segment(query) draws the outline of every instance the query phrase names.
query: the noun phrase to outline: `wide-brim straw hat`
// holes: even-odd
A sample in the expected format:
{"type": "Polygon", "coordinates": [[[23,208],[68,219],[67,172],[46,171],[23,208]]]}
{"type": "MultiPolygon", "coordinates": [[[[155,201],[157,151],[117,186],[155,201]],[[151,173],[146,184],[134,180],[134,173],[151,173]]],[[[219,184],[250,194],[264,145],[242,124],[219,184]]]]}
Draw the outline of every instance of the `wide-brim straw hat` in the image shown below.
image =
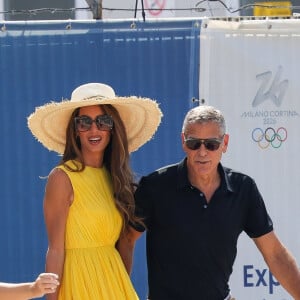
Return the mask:
{"type": "Polygon", "coordinates": [[[60,102],[51,102],[36,108],[34,112],[28,117],[28,126],[32,133],[47,149],[55,151],[60,154],[64,153],[66,141],[66,129],[72,113],[76,108],[94,105],[110,104],[116,108],[124,124],[127,133],[129,152],[135,151],[152,138],[156,131],[161,121],[162,113],[157,103],[152,99],[133,96],[126,97],[116,96],[114,90],[108,85],[100,83],[89,83],[80,86],[73,91],[70,100],[67,99],[60,102]]]}

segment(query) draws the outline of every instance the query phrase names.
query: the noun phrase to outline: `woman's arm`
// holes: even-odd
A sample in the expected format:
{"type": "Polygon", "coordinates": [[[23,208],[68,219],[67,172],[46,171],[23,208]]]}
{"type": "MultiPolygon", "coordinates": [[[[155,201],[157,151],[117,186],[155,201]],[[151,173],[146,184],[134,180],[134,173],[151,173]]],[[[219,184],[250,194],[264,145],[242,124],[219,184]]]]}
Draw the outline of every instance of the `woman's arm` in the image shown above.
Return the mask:
{"type": "MultiPolygon", "coordinates": [[[[45,191],[44,204],[44,214],[48,238],[48,249],[46,257],[46,271],[57,274],[62,279],[65,253],[64,241],[65,243],[65,228],[70,205],[71,205],[73,198],[73,191],[71,183],[66,173],[60,169],[55,169],[50,173],[45,191]]],[[[57,300],[58,288],[55,293],[47,296],[48,300],[57,300]]]]}
{"type": "Polygon", "coordinates": [[[142,235],[142,232],[139,232],[134,229],[130,226],[128,226],[128,227],[120,237],[116,245],[116,247],[122,259],[126,269],[129,275],[131,274],[133,261],[133,256],[135,243],[138,238],[142,235]]]}

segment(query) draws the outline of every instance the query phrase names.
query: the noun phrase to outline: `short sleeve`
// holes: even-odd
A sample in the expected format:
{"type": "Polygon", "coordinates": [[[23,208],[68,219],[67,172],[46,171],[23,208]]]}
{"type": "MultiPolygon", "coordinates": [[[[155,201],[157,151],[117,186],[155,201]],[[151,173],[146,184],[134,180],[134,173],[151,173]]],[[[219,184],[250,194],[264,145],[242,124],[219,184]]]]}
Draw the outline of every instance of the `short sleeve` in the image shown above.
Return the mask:
{"type": "Polygon", "coordinates": [[[268,213],[263,199],[261,194],[258,189],[256,183],[252,180],[249,186],[249,193],[247,193],[248,199],[248,205],[247,215],[244,227],[244,231],[246,232],[248,236],[252,238],[256,238],[268,233],[273,230],[273,224],[271,219],[268,213]]]}

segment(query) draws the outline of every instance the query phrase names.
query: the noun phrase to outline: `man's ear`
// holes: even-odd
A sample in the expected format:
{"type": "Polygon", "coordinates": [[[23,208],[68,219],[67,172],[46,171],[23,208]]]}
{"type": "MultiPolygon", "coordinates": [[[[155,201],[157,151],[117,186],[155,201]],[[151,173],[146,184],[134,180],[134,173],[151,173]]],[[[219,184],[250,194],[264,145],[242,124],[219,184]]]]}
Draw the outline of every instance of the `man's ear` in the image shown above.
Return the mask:
{"type": "Polygon", "coordinates": [[[222,151],[224,154],[227,150],[229,142],[229,134],[225,134],[223,140],[223,147],[222,151]]]}

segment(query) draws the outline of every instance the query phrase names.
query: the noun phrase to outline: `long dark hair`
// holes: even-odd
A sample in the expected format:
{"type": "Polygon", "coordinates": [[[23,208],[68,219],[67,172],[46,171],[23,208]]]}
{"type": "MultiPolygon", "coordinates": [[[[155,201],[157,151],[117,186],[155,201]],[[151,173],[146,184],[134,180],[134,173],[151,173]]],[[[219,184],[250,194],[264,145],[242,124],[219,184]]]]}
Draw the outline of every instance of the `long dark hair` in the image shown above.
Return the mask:
{"type": "MultiPolygon", "coordinates": [[[[106,104],[101,106],[105,114],[112,116],[114,122],[114,126],[111,132],[111,138],[109,143],[104,152],[103,163],[111,175],[115,202],[117,207],[123,218],[123,230],[131,223],[136,223],[143,224],[142,220],[135,216],[134,191],[136,185],[134,181],[134,175],[130,166],[130,158],[128,148],[128,140],[124,124],[117,110],[112,105],[106,104]]],[[[83,171],[85,167],[81,150],[80,140],[77,136],[74,119],[79,113],[80,108],[76,108],[73,112],[70,118],[66,131],[66,147],[59,165],[63,165],[71,171],[78,172],[83,171]],[[76,159],[81,164],[74,164],[74,168],[66,164],[67,161],[76,159]]]]}

